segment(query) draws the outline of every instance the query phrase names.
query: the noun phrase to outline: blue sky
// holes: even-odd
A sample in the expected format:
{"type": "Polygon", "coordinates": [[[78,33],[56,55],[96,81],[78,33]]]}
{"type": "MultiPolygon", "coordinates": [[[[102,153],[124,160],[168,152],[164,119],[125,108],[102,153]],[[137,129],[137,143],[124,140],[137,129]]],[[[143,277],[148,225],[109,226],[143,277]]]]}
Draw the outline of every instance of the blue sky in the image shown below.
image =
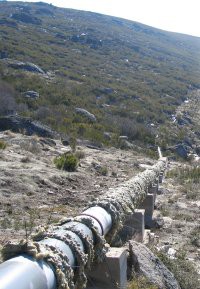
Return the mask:
{"type": "MultiPolygon", "coordinates": [[[[43,0],[43,2],[51,3],[56,6],[76,9],[97,12],[104,14],[116,16],[136,21],[152,26],[160,28],[166,30],[188,34],[200,37],[200,0],[63,0],[65,1],[57,0],[43,0]]],[[[39,2],[34,0],[30,1],[29,0],[26,2],[39,2]]]]}

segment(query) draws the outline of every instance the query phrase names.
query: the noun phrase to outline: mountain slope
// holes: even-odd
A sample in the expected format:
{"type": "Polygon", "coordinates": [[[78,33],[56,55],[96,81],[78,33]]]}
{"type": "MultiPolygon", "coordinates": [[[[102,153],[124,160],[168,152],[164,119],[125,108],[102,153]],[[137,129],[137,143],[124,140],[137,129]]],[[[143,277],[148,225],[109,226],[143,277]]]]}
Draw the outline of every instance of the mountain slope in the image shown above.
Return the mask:
{"type": "Polygon", "coordinates": [[[150,125],[153,121],[154,133],[157,127],[162,124],[176,111],[176,107],[186,99],[188,91],[199,88],[200,62],[200,38],[167,32],[138,23],[126,20],[94,13],[59,8],[43,3],[4,2],[0,4],[0,57],[0,73],[2,79],[12,85],[16,93],[16,99],[23,113],[46,123],[61,131],[89,138],[98,141],[103,141],[103,131],[108,131],[112,133],[112,139],[119,134],[127,134],[133,140],[138,139],[150,143],[155,142],[150,125]],[[19,61],[35,63],[46,73],[31,72],[9,64],[10,59],[19,61]],[[75,113],[75,107],[81,107],[88,110],[97,117],[98,123],[89,123],[87,119],[75,113]],[[24,97],[23,93],[32,90],[39,92],[40,96],[34,101],[24,97]]]}

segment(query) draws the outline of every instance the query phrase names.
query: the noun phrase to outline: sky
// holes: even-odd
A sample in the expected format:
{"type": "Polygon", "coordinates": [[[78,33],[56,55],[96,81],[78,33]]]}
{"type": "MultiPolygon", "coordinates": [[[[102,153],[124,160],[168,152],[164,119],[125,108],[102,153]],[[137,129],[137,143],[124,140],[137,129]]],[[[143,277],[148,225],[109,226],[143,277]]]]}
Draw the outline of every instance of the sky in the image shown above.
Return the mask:
{"type": "MultiPolygon", "coordinates": [[[[191,35],[200,37],[200,0],[41,0],[44,2],[51,3],[56,6],[60,7],[71,8],[88,11],[96,12],[128,19],[159,28],[170,31],[183,33],[191,35]]],[[[28,0],[25,2],[38,2],[39,1],[33,0],[28,0]]]]}

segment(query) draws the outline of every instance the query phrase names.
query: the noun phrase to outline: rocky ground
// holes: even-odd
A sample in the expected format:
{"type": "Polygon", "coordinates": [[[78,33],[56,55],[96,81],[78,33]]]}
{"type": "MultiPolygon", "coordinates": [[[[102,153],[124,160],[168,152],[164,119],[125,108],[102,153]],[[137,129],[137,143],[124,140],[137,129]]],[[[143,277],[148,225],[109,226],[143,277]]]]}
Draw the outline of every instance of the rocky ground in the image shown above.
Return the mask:
{"type": "Polygon", "coordinates": [[[156,209],[154,212],[154,216],[159,219],[160,216],[163,221],[160,222],[162,228],[154,229],[155,233],[159,236],[159,242],[157,245],[158,250],[168,254],[168,255],[172,260],[180,253],[193,263],[200,274],[200,194],[199,181],[197,182],[189,178],[186,180],[180,180],[179,175],[184,169],[191,170],[195,167],[198,167],[198,162],[194,163],[186,164],[179,162],[169,162],[167,173],[163,183],[159,190],[159,195],[157,196],[156,209]]]}
{"type": "MultiPolygon", "coordinates": [[[[96,149],[81,145],[77,146],[76,151],[81,157],[79,166],[76,172],[67,172],[58,170],[53,161],[56,156],[70,150],[70,146],[65,146],[58,140],[53,140],[36,136],[27,136],[7,131],[0,133],[0,139],[7,144],[6,148],[0,150],[0,244],[2,245],[9,239],[20,239],[31,233],[36,225],[54,223],[63,217],[76,215],[82,211],[89,201],[104,193],[109,187],[113,187],[135,175],[157,161],[143,155],[142,150],[132,151],[119,150],[114,148],[96,149]]],[[[199,224],[200,220],[200,194],[199,185],[193,185],[193,191],[189,193],[186,183],[177,180],[176,172],[186,167],[191,168],[198,166],[198,162],[188,164],[173,161],[169,163],[168,172],[160,189],[157,198],[154,216],[161,220],[158,228],[151,229],[160,237],[156,245],[157,249],[162,251],[174,258],[180,250],[185,252],[187,258],[193,262],[200,272],[200,242],[199,238],[200,232],[199,224]]]]}
{"type": "Polygon", "coordinates": [[[0,150],[0,240],[1,244],[10,239],[20,238],[26,234],[26,230],[31,231],[36,225],[41,224],[53,223],[66,216],[72,216],[82,211],[88,202],[93,199],[104,193],[108,188],[126,180],[140,171],[144,169],[146,163],[150,165],[155,162],[138,152],[118,150],[114,148],[102,149],[89,148],[86,146],[78,146],[76,150],[81,156],[79,167],[76,172],[67,172],[58,170],[53,161],[55,157],[65,152],[70,150],[70,146],[65,146],[58,140],[53,140],[42,138],[35,136],[27,136],[7,131],[0,134],[0,139],[6,142],[7,146],[4,150],[0,150]]]}

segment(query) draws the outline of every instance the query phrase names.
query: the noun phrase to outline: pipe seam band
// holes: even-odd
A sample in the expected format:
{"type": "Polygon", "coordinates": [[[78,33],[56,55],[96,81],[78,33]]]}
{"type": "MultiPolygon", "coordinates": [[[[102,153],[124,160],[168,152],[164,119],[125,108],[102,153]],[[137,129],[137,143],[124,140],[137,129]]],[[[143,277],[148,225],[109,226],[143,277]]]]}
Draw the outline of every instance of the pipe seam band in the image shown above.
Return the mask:
{"type": "Polygon", "coordinates": [[[104,229],[102,223],[95,217],[91,215],[86,213],[79,214],[82,216],[87,216],[92,218],[97,221],[101,228],[102,234],[103,237],[104,235],[104,229]]]}

